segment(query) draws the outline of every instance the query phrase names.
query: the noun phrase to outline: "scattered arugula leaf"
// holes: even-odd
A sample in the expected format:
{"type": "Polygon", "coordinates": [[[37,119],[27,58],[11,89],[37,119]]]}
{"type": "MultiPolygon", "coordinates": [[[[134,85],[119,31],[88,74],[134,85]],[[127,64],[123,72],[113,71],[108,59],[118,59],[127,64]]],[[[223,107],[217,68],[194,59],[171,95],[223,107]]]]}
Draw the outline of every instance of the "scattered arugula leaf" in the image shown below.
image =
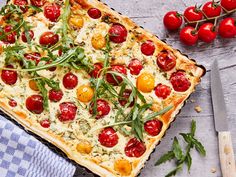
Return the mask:
{"type": "Polygon", "coordinates": [[[176,159],[176,161],[177,167],[175,168],[166,175],[165,177],[170,177],[176,175],[177,172],[181,170],[185,162],[187,164],[188,170],[189,172],[192,164],[192,158],[190,153],[191,149],[195,147],[195,148],[202,156],[206,156],[206,152],[203,145],[193,136],[195,136],[196,126],[196,122],[193,120],[192,120],[190,133],[180,133],[184,140],[187,144],[186,149],[184,154],[183,151],[180,146],[177,138],[175,137],[173,142],[172,149],[172,150],[167,152],[166,154],[162,155],[159,159],[155,164],[155,166],[157,166],[170,160],[175,159],[176,159]]]}

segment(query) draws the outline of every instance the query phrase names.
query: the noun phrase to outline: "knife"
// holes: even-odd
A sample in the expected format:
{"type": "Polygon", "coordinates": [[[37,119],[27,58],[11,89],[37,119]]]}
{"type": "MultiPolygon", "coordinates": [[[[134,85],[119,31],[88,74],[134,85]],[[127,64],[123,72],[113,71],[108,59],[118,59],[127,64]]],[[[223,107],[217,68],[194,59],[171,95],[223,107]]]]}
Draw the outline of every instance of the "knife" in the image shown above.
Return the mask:
{"type": "Polygon", "coordinates": [[[218,133],[219,147],[219,152],[221,169],[223,176],[224,177],[236,177],[236,170],[234,156],[233,148],[232,144],[231,135],[228,127],[226,110],[226,106],[225,104],[220,76],[217,59],[216,61],[215,59],[211,68],[211,92],[213,108],[214,116],[215,128],[218,133]]]}

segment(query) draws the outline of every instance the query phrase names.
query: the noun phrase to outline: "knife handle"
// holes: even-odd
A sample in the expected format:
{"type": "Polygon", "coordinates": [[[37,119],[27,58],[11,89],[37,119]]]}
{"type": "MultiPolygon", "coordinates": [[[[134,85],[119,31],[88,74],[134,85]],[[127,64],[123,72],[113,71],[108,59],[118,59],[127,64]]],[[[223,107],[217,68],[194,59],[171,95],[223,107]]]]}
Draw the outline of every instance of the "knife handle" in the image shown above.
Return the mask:
{"type": "Polygon", "coordinates": [[[232,143],[231,135],[229,131],[222,131],[224,132],[219,132],[218,136],[219,140],[219,150],[220,160],[221,168],[223,176],[224,177],[236,177],[236,170],[234,156],[233,148],[232,143]]]}

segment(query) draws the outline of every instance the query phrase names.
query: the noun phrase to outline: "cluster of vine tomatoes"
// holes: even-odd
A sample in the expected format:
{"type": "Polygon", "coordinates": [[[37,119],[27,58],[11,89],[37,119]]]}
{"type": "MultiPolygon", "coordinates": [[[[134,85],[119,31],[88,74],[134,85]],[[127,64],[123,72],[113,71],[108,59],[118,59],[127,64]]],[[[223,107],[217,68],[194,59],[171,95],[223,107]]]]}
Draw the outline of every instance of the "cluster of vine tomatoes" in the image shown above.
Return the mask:
{"type": "Polygon", "coordinates": [[[199,39],[204,42],[209,43],[215,40],[218,33],[222,38],[232,38],[236,36],[236,20],[232,17],[227,17],[229,15],[236,11],[236,0],[221,0],[220,2],[210,1],[205,3],[202,8],[195,6],[188,7],[182,15],[176,11],[171,11],[165,14],[163,21],[166,28],[171,31],[179,30],[184,20],[186,25],[180,31],[180,39],[184,44],[189,45],[195,45],[199,39]],[[217,23],[218,19],[224,17],[226,17],[222,20],[217,27],[217,23]]]}

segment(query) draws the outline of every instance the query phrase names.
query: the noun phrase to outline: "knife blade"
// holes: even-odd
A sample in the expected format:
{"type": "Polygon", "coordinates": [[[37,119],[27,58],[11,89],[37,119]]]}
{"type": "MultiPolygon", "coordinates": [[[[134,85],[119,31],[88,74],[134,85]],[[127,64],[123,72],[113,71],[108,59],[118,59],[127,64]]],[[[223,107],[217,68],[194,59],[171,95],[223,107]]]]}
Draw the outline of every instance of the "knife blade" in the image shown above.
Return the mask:
{"type": "Polygon", "coordinates": [[[211,70],[211,91],[213,110],[214,115],[215,129],[218,133],[219,145],[219,155],[220,159],[221,169],[223,176],[224,177],[236,177],[236,172],[234,156],[231,134],[229,130],[228,129],[226,105],[225,104],[222,86],[217,60],[215,60],[212,65],[211,70]]]}
{"type": "Polygon", "coordinates": [[[215,60],[212,65],[211,72],[211,88],[212,102],[213,106],[214,118],[215,128],[217,132],[224,131],[228,131],[227,114],[226,107],[224,99],[223,91],[220,76],[217,59],[215,60]]]}

